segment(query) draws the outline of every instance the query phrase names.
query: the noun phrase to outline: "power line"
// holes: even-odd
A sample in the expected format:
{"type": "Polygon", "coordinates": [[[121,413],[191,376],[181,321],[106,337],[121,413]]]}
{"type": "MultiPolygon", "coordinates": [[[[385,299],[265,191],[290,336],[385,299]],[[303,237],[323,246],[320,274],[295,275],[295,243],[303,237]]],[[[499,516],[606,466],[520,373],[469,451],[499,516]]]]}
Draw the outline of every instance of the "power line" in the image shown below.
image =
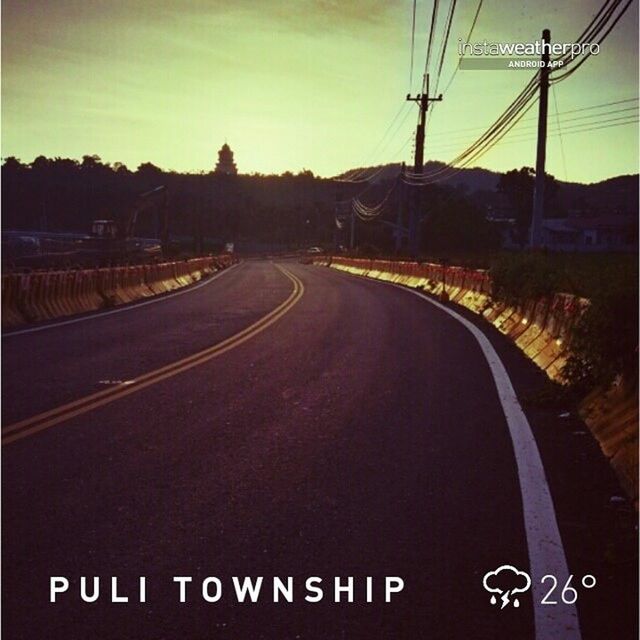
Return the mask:
{"type": "MultiPolygon", "coordinates": [[[[386,165],[381,165],[374,174],[365,181],[359,181],[367,184],[354,196],[352,196],[343,200],[336,201],[336,204],[344,204],[350,202],[355,198],[359,198],[372,188],[376,183],[372,181],[373,177],[378,175],[383,171],[388,168],[386,165]]],[[[391,157],[394,159],[398,157],[402,153],[413,138],[413,134],[411,134],[405,141],[395,154],[391,157]]],[[[334,179],[333,181],[344,182],[339,180],[334,179]]]]}
{"type": "Polygon", "coordinates": [[[379,203],[373,206],[368,206],[361,202],[357,196],[352,199],[352,206],[353,210],[360,219],[367,222],[372,220],[378,217],[382,214],[383,210],[391,195],[399,183],[400,174],[398,174],[393,184],[379,203]]]}
{"type": "Polygon", "coordinates": [[[448,177],[447,173],[453,175],[470,163],[483,155],[500,141],[522,118],[533,106],[538,101],[534,89],[538,86],[533,84],[533,94],[528,86],[521,94],[485,134],[452,161],[443,167],[422,176],[416,176],[408,174],[412,183],[416,185],[439,181],[448,177]]]}
{"type": "MultiPolygon", "coordinates": [[[[413,184],[425,184],[432,181],[437,176],[447,172],[455,171],[456,166],[463,167],[480,157],[499,142],[515,125],[537,100],[540,72],[534,76],[511,104],[492,126],[471,145],[450,162],[443,168],[429,174],[418,176],[408,175],[413,184]]],[[[622,0],[606,0],[603,6],[595,17],[591,21],[579,39],[581,41],[599,35],[620,4],[622,0]]],[[[599,45],[608,35],[624,13],[632,0],[629,0],[598,41],[599,45]]],[[[577,69],[589,56],[585,55],[571,71],[564,74],[561,79],[577,69]]]]}
{"type": "MultiPolygon", "coordinates": [[[[636,116],[629,116],[622,118],[617,118],[599,123],[583,123],[579,125],[574,125],[575,128],[572,127],[563,129],[562,136],[566,136],[576,133],[582,133],[637,123],[640,121],[636,116]],[[590,126],[594,124],[598,126],[590,126]],[[606,123],[613,123],[611,124],[604,124],[606,123]]],[[[511,136],[507,139],[502,141],[501,144],[514,144],[530,142],[536,140],[536,136],[528,133],[528,137],[515,139],[511,136]]],[[[559,137],[561,132],[555,131],[547,135],[549,137],[559,137]]]]}
{"type": "Polygon", "coordinates": [[[445,25],[445,31],[442,42],[439,61],[438,68],[435,80],[435,85],[434,94],[437,95],[439,82],[445,56],[454,14],[456,6],[456,0],[451,0],[449,11],[445,25]]]}
{"type": "MultiPolygon", "coordinates": [[[[557,137],[561,135],[567,135],[571,133],[576,133],[585,132],[629,124],[637,123],[640,121],[637,116],[623,116],[625,117],[614,118],[595,123],[584,123],[565,128],[562,132],[556,131],[549,135],[549,137],[557,137]],[[610,123],[618,123],[616,124],[608,124],[610,123]]],[[[535,137],[530,137],[525,139],[511,140],[504,143],[511,142],[517,143],[529,141],[535,139],[535,137]]]]}
{"type": "MultiPolygon", "coordinates": [[[[580,116],[572,118],[563,118],[561,122],[564,124],[582,120],[591,120],[609,116],[614,114],[625,113],[638,110],[638,107],[631,107],[623,109],[613,110],[585,116],[580,116]]],[[[463,144],[470,139],[466,137],[457,142],[453,142],[449,144],[445,143],[443,146],[442,141],[431,148],[432,153],[435,148],[439,151],[444,149],[457,147],[459,144],[463,144]]],[[[534,124],[522,126],[517,127],[518,131],[519,132],[513,135],[528,135],[529,131],[521,131],[525,129],[536,129],[538,125],[534,124]]],[[[531,122],[531,118],[525,118],[520,122],[531,122]]],[[[560,113],[555,115],[557,116],[563,115],[560,113]]],[[[558,122],[561,118],[557,117],[558,122]]],[[[586,124],[594,124],[592,123],[583,123],[586,124]]]]}
{"type": "MultiPolygon", "coordinates": [[[[483,134],[471,145],[450,162],[446,167],[435,172],[439,174],[446,170],[451,170],[455,165],[466,164],[480,154],[495,144],[518,122],[537,100],[537,89],[538,83],[536,74],[516,98],[505,110],[488,130],[483,134]]],[[[425,180],[431,178],[435,174],[431,173],[421,177],[425,180]]]]}
{"type": "MultiPolygon", "coordinates": [[[[440,80],[448,42],[457,0],[451,0],[445,24],[445,32],[442,40],[439,59],[435,81],[434,95],[438,95],[438,88],[440,80]]],[[[425,122],[425,134],[428,129],[432,118],[432,113],[438,103],[434,102],[431,110],[427,114],[425,122]]]]}
{"type": "MultiPolygon", "coordinates": [[[[613,106],[626,103],[639,101],[638,97],[608,102],[569,110],[560,112],[558,115],[563,115],[580,112],[597,109],[608,106],[613,106]]],[[[474,127],[458,129],[433,133],[430,137],[449,136],[452,134],[470,131],[478,131],[486,129],[486,126],[482,127],[474,127]]],[[[522,121],[525,122],[531,122],[537,118],[527,118],[522,121]]]]}
{"type": "Polygon", "coordinates": [[[413,83],[414,51],[415,53],[415,36],[416,14],[416,8],[417,0],[413,0],[412,22],[411,39],[410,69],[409,80],[409,91],[411,91],[413,83]]]}
{"type": "MultiPolygon", "coordinates": [[[[621,0],[616,0],[598,22],[597,27],[594,27],[588,36],[590,40],[599,34],[605,26],[607,21],[612,17],[615,11],[621,3],[621,0]]],[[[552,82],[559,82],[569,77],[589,59],[593,55],[590,47],[588,52],[582,57],[567,71],[557,76],[553,76],[552,82]]],[[[631,4],[633,0],[628,0],[618,14],[600,38],[595,44],[601,45],[625,13],[631,4]]],[[[562,59],[566,59],[569,54],[566,54],[562,59]]],[[[608,0],[603,6],[603,8],[608,4],[608,0]]]]}
{"type": "MultiPolygon", "coordinates": [[[[476,25],[480,11],[482,7],[484,0],[479,0],[479,1],[469,32],[466,39],[466,42],[470,42],[472,34],[476,25]]],[[[460,57],[457,63],[451,76],[443,92],[443,95],[446,94],[452,83],[460,67],[461,59],[460,57]]]]}
{"type": "Polygon", "coordinates": [[[439,0],[433,0],[433,6],[430,29],[426,56],[424,76],[423,81],[423,93],[424,91],[424,82],[428,73],[431,54],[433,42],[433,39],[437,17],[439,0]]]}
{"type": "MultiPolygon", "coordinates": [[[[387,149],[389,145],[406,121],[411,109],[406,110],[403,118],[393,132],[390,138],[387,137],[400,116],[407,106],[406,102],[403,102],[400,108],[397,112],[380,139],[369,156],[369,160],[365,161],[365,165],[369,164],[376,156],[383,153],[387,149]]],[[[365,182],[371,180],[373,176],[363,177],[370,168],[365,166],[363,168],[350,171],[342,178],[333,178],[337,181],[346,182],[365,182]]]]}

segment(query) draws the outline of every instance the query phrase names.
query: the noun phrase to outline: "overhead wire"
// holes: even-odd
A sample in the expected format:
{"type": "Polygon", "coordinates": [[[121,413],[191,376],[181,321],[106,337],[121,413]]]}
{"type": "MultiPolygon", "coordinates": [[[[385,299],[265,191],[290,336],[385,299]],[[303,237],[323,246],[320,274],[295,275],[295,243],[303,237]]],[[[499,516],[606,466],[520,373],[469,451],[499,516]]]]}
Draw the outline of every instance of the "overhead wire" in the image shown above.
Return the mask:
{"type": "MultiPolygon", "coordinates": [[[[580,125],[575,125],[575,127],[565,128],[562,132],[563,136],[594,131],[604,129],[639,123],[640,121],[637,116],[627,116],[626,118],[614,119],[600,123],[594,123],[598,126],[586,126],[592,123],[583,123],[580,125]]],[[[455,168],[449,172],[426,182],[417,182],[409,176],[405,181],[409,184],[421,185],[448,179],[459,173],[466,165],[455,168]]],[[[501,142],[501,144],[513,144],[529,142],[537,139],[536,135],[523,139],[509,139],[501,142]]],[[[553,132],[548,134],[548,138],[552,138],[560,136],[558,132],[553,132]]],[[[490,151],[489,147],[482,155],[490,151]]]]}
{"type": "Polygon", "coordinates": [[[423,93],[425,89],[424,83],[426,82],[426,78],[429,71],[430,61],[432,49],[434,38],[435,28],[437,19],[439,0],[433,0],[433,6],[429,34],[426,57],[425,64],[425,68],[423,78],[423,93]]]}
{"type": "Polygon", "coordinates": [[[446,49],[450,35],[451,28],[453,20],[457,0],[451,0],[450,6],[445,25],[444,35],[442,41],[438,65],[435,80],[434,95],[437,95],[440,78],[446,53],[446,49]]]}
{"type": "MultiPolygon", "coordinates": [[[[479,0],[479,1],[469,32],[466,39],[466,42],[470,42],[470,41],[478,19],[478,17],[482,8],[484,0],[479,0]]],[[[443,91],[443,95],[445,95],[450,87],[460,67],[461,59],[459,56],[458,61],[448,82],[443,91]]]]}
{"type": "MultiPolygon", "coordinates": [[[[483,155],[503,138],[532,106],[537,100],[537,89],[539,85],[539,73],[538,71],[517,97],[492,126],[471,145],[445,166],[431,173],[421,175],[408,173],[407,178],[413,185],[426,184],[433,181],[442,179],[443,174],[457,172],[456,168],[462,168],[483,155]]],[[[592,37],[600,34],[615,11],[617,7],[621,4],[621,0],[606,0],[603,6],[580,36],[579,40],[583,42],[592,37]]],[[[628,7],[632,0],[628,0],[626,4],[606,30],[600,39],[599,44],[603,41],[617,23],[628,7]]],[[[574,67],[575,71],[590,55],[585,55],[574,67]]],[[[567,71],[561,78],[571,74],[567,71]]]]}
{"type": "Polygon", "coordinates": [[[398,186],[400,179],[400,174],[398,174],[395,181],[379,203],[373,206],[366,205],[359,200],[359,198],[354,198],[352,201],[353,210],[360,219],[366,222],[368,222],[379,217],[382,213],[386,204],[394,190],[398,186]]]}
{"type": "MultiPolygon", "coordinates": [[[[569,77],[587,61],[593,54],[590,48],[569,70],[551,78],[550,83],[556,83],[562,81],[569,77]]],[[[633,1],[634,0],[627,0],[621,10],[596,43],[599,47],[602,44],[625,13],[633,1]]],[[[621,3],[616,1],[615,8],[621,3]]]]}
{"type": "MultiPolygon", "coordinates": [[[[609,106],[614,106],[620,104],[625,104],[631,102],[638,102],[640,98],[636,97],[592,105],[585,107],[577,108],[559,112],[560,117],[561,116],[569,114],[598,109],[609,106]]],[[[431,134],[431,138],[435,138],[443,136],[450,136],[459,133],[485,130],[486,126],[481,127],[470,127],[446,131],[438,132],[431,134]]],[[[523,122],[532,122],[538,118],[532,117],[523,120],[523,122]]],[[[628,109],[637,109],[637,106],[628,109]]],[[[599,114],[594,114],[594,117],[599,114]]]]}
{"type": "MultiPolygon", "coordinates": [[[[638,106],[614,110],[587,115],[560,119],[561,112],[556,114],[556,123],[551,122],[549,128],[558,127],[560,122],[564,125],[568,123],[585,120],[595,120],[617,114],[621,113],[638,112],[638,106]]],[[[458,138],[457,142],[453,141],[449,143],[445,141],[437,141],[430,148],[432,152],[438,152],[447,149],[454,148],[470,140],[466,136],[462,139],[458,138]]],[[[530,134],[528,130],[537,129],[537,124],[526,124],[518,127],[518,131],[513,134],[514,136],[530,134]]],[[[523,118],[521,122],[531,122],[532,118],[523,118]]],[[[592,123],[582,123],[585,124],[594,124],[592,123]]]]}
{"type": "Polygon", "coordinates": [[[513,119],[505,121],[504,125],[496,129],[491,136],[486,138],[482,144],[475,147],[472,152],[460,154],[458,161],[450,163],[439,169],[422,175],[408,175],[407,183],[416,186],[437,182],[450,177],[458,173],[469,164],[478,159],[486,153],[505,137],[520,120],[537,102],[537,95],[535,99],[528,104],[525,102],[523,107],[513,119]]]}
{"type": "Polygon", "coordinates": [[[411,37],[410,67],[409,80],[409,92],[411,91],[413,84],[414,55],[415,53],[415,36],[416,16],[416,12],[417,0],[413,0],[412,20],[411,37]]]}
{"type": "MultiPolygon", "coordinates": [[[[371,189],[376,183],[370,180],[366,184],[358,193],[345,199],[339,200],[336,201],[336,204],[344,204],[352,202],[354,198],[358,198],[363,195],[371,189]]],[[[405,149],[409,143],[413,138],[413,134],[411,134],[404,142],[397,152],[391,157],[394,159],[398,157],[405,149]]],[[[381,165],[375,175],[379,175],[382,171],[388,169],[388,165],[381,165]]]]}
{"type": "MultiPolygon", "coordinates": [[[[369,156],[369,162],[375,157],[380,155],[386,150],[406,121],[411,109],[407,109],[408,103],[404,101],[372,152],[369,156]],[[403,112],[405,112],[403,117],[389,138],[387,137],[403,112]]],[[[333,180],[340,182],[366,182],[372,179],[373,176],[362,177],[371,170],[370,166],[350,171],[345,176],[333,178],[333,180]]]]}
{"type": "MultiPolygon", "coordinates": [[[[494,144],[503,137],[504,133],[512,128],[513,124],[517,123],[531,107],[537,99],[538,80],[536,75],[529,82],[517,97],[505,110],[487,131],[479,137],[476,141],[447,164],[448,169],[460,164],[471,158],[475,158],[477,153],[490,144],[494,144]]],[[[411,176],[416,179],[425,181],[434,175],[430,173],[421,175],[411,176]]],[[[440,173],[445,169],[441,169],[434,173],[440,173]]]]}

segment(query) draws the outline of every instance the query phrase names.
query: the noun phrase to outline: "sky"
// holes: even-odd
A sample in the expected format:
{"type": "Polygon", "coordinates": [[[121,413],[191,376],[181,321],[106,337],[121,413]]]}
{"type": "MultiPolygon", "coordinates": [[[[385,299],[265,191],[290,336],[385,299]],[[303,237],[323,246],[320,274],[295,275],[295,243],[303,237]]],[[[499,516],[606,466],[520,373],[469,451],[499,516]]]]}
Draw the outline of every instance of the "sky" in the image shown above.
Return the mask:
{"type": "MultiPolygon", "coordinates": [[[[410,83],[412,0],[207,0],[127,0],[2,0],[2,157],[15,156],[28,163],[38,155],[79,158],[96,153],[106,162],[123,162],[132,169],[147,161],[171,171],[210,171],[225,140],[232,147],[240,173],[277,173],[308,169],[321,176],[332,176],[355,167],[412,160],[412,137],[418,108],[404,100],[408,91],[418,92],[424,65],[433,0],[417,0],[413,79],[410,83]]],[[[638,171],[638,123],[618,125],[637,115],[638,79],[638,5],[635,1],[596,55],[550,93],[548,171],[562,180],[589,182],[638,171]],[[621,100],[629,102],[576,111],[621,100]]],[[[450,161],[489,126],[530,79],[532,71],[512,70],[490,71],[460,70],[430,116],[424,159],[450,161]]],[[[604,0],[484,0],[471,41],[529,42],[538,39],[543,28],[550,28],[553,42],[575,41],[604,0]]],[[[535,109],[504,140],[475,164],[498,171],[535,164],[535,109]]],[[[458,0],[438,90],[443,91],[457,64],[458,38],[465,40],[479,0],[458,0]]],[[[439,51],[449,0],[441,0],[435,32],[435,51],[439,51]]]]}

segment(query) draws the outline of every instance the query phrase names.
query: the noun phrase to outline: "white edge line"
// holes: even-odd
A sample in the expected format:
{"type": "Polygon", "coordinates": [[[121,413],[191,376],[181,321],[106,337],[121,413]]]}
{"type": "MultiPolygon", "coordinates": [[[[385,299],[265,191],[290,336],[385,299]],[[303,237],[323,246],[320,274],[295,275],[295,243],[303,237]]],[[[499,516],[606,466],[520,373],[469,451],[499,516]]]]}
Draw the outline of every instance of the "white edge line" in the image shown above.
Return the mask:
{"type": "Polygon", "coordinates": [[[548,574],[555,576],[562,587],[570,576],[552,498],[538,447],[529,423],[519,402],[510,378],[497,352],[483,331],[470,321],[448,307],[415,290],[395,283],[365,278],[369,281],[390,285],[422,298],[460,322],[475,337],[489,365],[508,427],[514,451],[520,487],[531,575],[536,640],[582,640],[576,606],[559,603],[555,605],[542,605],[541,601],[550,589],[550,582],[541,583],[541,579],[548,574]]]}
{"type": "Polygon", "coordinates": [[[46,330],[90,320],[99,319],[114,314],[139,309],[148,305],[165,301],[180,295],[186,294],[208,285],[220,277],[229,272],[243,263],[237,263],[220,271],[204,281],[194,286],[186,286],[179,290],[166,295],[158,294],[149,300],[138,302],[134,302],[112,310],[94,312],[89,315],[51,323],[1,334],[2,339],[46,330]]]}

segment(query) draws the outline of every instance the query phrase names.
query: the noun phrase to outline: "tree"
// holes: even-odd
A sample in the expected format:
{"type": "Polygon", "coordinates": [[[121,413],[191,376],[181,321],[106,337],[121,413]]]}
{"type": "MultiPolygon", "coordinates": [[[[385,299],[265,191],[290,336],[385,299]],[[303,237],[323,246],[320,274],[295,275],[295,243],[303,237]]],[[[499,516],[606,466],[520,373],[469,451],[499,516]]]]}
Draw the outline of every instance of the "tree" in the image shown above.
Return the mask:
{"type": "Polygon", "coordinates": [[[163,171],[158,167],[152,163],[146,162],[139,165],[136,172],[148,185],[162,179],[163,171]]]}
{"type": "Polygon", "coordinates": [[[528,230],[531,222],[533,202],[533,194],[535,171],[530,167],[524,167],[517,170],[515,169],[507,172],[500,177],[497,187],[497,191],[505,197],[511,208],[515,217],[518,240],[521,244],[525,244],[528,230]]]}
{"type": "Polygon", "coordinates": [[[84,155],[82,159],[81,166],[82,170],[93,170],[104,166],[101,160],[100,156],[94,154],[92,155],[84,155]]]}
{"type": "Polygon", "coordinates": [[[34,170],[38,172],[45,172],[51,168],[52,162],[51,160],[42,155],[40,155],[34,159],[30,166],[34,170]]]}
{"type": "MultiPolygon", "coordinates": [[[[513,211],[516,222],[516,228],[519,241],[521,245],[526,244],[532,216],[535,178],[535,170],[529,166],[509,171],[501,175],[496,190],[505,197],[513,211]]],[[[545,180],[545,207],[546,217],[555,217],[558,210],[558,183],[552,175],[547,174],[545,180]]]]}
{"type": "Polygon", "coordinates": [[[428,252],[436,252],[440,251],[451,254],[458,252],[483,252],[496,250],[499,245],[499,236],[493,226],[487,221],[483,210],[475,205],[474,202],[459,193],[450,194],[434,192],[428,205],[429,209],[422,227],[423,245],[428,252]]]}
{"type": "Polygon", "coordinates": [[[115,162],[114,162],[112,167],[113,169],[116,173],[129,174],[130,172],[126,165],[126,164],[117,161],[115,162]]]}
{"type": "Polygon", "coordinates": [[[21,161],[13,156],[8,156],[10,157],[5,158],[4,162],[2,166],[3,172],[14,173],[26,169],[25,165],[21,163],[21,161]]]}

